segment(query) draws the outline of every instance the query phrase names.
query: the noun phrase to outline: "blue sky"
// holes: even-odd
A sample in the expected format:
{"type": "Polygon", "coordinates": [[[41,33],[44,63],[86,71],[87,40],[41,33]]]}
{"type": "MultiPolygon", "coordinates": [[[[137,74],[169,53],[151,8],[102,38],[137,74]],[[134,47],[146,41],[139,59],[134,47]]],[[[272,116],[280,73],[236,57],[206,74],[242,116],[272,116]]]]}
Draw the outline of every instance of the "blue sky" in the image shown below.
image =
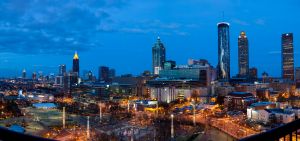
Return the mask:
{"type": "Polygon", "coordinates": [[[164,1],[160,0],[22,0],[1,0],[0,5],[0,76],[20,76],[24,67],[28,72],[37,71],[42,71],[46,74],[52,72],[57,73],[59,64],[66,64],[69,71],[71,69],[72,57],[75,51],[79,52],[81,70],[91,70],[96,73],[99,65],[105,65],[116,69],[117,74],[131,73],[139,74],[144,70],[151,70],[151,48],[159,35],[166,48],[168,59],[177,61],[177,64],[186,64],[189,58],[199,59],[203,58],[208,60],[215,67],[217,63],[217,23],[224,20],[230,23],[231,53],[231,74],[235,75],[237,71],[237,39],[240,31],[245,31],[249,39],[250,57],[250,65],[258,68],[260,75],[264,70],[273,76],[280,76],[281,58],[280,52],[281,48],[281,33],[294,32],[295,66],[300,66],[299,56],[300,50],[299,45],[300,27],[300,1],[295,0],[183,0],[164,1]],[[225,16],[221,17],[223,12],[225,16]]]}

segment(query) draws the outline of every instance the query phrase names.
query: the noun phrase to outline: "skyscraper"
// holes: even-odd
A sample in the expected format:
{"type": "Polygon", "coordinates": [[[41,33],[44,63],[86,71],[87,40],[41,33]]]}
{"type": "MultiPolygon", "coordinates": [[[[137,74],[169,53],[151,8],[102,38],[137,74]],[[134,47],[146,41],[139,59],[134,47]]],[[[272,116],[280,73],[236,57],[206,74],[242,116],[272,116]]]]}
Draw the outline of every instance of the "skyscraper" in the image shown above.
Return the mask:
{"type": "Polygon", "coordinates": [[[108,82],[109,80],[109,67],[104,66],[100,66],[99,69],[99,80],[101,81],[108,82]]]}
{"type": "Polygon", "coordinates": [[[257,68],[253,67],[249,69],[249,74],[251,82],[252,81],[256,81],[258,77],[258,75],[257,77],[258,72],[257,68]]]}
{"type": "Polygon", "coordinates": [[[238,62],[239,72],[239,76],[244,77],[248,77],[249,75],[249,54],[248,43],[248,39],[245,32],[243,31],[242,31],[239,36],[238,39],[238,62]]]}
{"type": "Polygon", "coordinates": [[[66,72],[66,65],[65,64],[61,64],[60,66],[59,64],[59,70],[58,74],[59,76],[63,76],[66,72]]]}
{"type": "Polygon", "coordinates": [[[299,88],[300,88],[300,67],[296,67],[295,70],[295,75],[296,87],[299,88]]]}
{"type": "Polygon", "coordinates": [[[110,70],[109,68],[109,77],[110,79],[114,78],[116,74],[116,70],[111,68],[110,70]]]}
{"type": "Polygon", "coordinates": [[[159,74],[159,71],[164,68],[163,67],[163,66],[166,59],[166,54],[164,45],[162,44],[160,39],[158,36],[157,41],[152,48],[152,58],[153,72],[155,75],[159,74]]]}
{"type": "Polygon", "coordinates": [[[33,80],[37,79],[37,75],[36,72],[33,72],[32,74],[32,78],[33,80]]]}
{"type": "Polygon", "coordinates": [[[221,80],[228,81],[230,78],[230,42],[229,44],[230,39],[229,34],[229,23],[223,22],[217,24],[218,28],[218,79],[221,80]]]}
{"type": "Polygon", "coordinates": [[[73,72],[77,73],[78,76],[79,74],[79,58],[77,52],[75,52],[73,59],[73,72]]]}
{"type": "Polygon", "coordinates": [[[27,70],[23,69],[22,74],[22,78],[25,79],[26,77],[26,71],[27,70]]]}
{"type": "Polygon", "coordinates": [[[282,50],[281,48],[282,54],[282,78],[285,79],[294,81],[294,57],[293,40],[293,33],[285,33],[287,34],[282,34],[282,50]]]}

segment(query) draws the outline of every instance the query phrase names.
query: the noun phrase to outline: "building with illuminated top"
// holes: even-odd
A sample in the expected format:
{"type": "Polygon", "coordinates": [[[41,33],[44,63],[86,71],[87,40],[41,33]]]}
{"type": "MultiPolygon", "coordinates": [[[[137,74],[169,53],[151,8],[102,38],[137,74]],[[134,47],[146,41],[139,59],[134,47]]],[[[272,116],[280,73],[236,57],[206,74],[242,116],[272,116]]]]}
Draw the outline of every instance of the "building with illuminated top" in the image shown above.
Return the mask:
{"type": "Polygon", "coordinates": [[[217,24],[218,28],[218,64],[217,68],[218,74],[218,80],[227,81],[230,79],[230,44],[229,27],[229,23],[223,22],[217,24]]]}
{"type": "Polygon", "coordinates": [[[79,57],[76,51],[73,58],[73,69],[72,69],[75,74],[76,72],[79,76],[79,57]]]}
{"type": "Polygon", "coordinates": [[[287,34],[282,34],[282,67],[282,78],[288,80],[294,81],[294,55],[293,38],[293,33],[285,33],[287,34]]]}
{"type": "Polygon", "coordinates": [[[239,75],[241,77],[248,77],[249,75],[249,52],[248,43],[248,39],[245,32],[243,31],[242,31],[239,36],[238,39],[238,59],[239,75]]]}
{"type": "Polygon", "coordinates": [[[152,48],[152,60],[153,74],[158,75],[160,70],[164,69],[163,68],[164,63],[166,59],[166,51],[164,46],[160,39],[160,36],[159,38],[158,36],[157,41],[152,48]]]}

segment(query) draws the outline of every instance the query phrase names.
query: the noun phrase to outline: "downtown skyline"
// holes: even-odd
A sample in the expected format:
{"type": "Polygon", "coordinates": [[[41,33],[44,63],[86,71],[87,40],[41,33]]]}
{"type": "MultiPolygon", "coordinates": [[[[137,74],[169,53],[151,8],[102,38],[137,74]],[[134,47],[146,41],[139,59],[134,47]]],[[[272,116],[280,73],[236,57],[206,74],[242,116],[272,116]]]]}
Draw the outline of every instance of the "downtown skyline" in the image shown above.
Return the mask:
{"type": "MultiPolygon", "coordinates": [[[[294,45],[295,67],[300,66],[299,57],[300,50],[298,46],[299,38],[299,30],[297,26],[300,22],[297,18],[298,1],[292,1],[284,3],[276,2],[270,6],[274,8],[263,9],[268,5],[268,1],[256,1],[262,4],[257,6],[255,2],[245,1],[226,0],[224,1],[204,1],[200,3],[193,1],[178,8],[182,3],[178,1],[168,5],[164,2],[154,2],[149,6],[147,0],[144,5],[137,1],[124,2],[120,1],[107,2],[103,1],[93,7],[84,8],[84,5],[90,5],[94,3],[87,3],[80,7],[78,1],[73,2],[71,6],[67,7],[70,12],[63,12],[62,15],[71,13],[75,17],[82,14],[87,21],[81,22],[67,26],[60,26],[56,29],[52,29],[59,24],[67,24],[62,20],[63,16],[56,19],[52,22],[46,19],[54,15],[49,6],[41,3],[29,2],[33,5],[40,5],[49,11],[44,11],[39,8],[32,9],[30,5],[21,10],[26,11],[24,15],[17,12],[14,13],[16,18],[6,18],[11,14],[7,4],[1,4],[2,9],[6,9],[6,11],[1,19],[1,26],[0,30],[3,34],[0,41],[1,56],[0,65],[1,72],[0,77],[7,75],[9,71],[13,71],[11,76],[21,76],[21,72],[25,68],[28,76],[34,71],[43,71],[45,75],[51,72],[58,74],[58,65],[62,64],[66,64],[67,70],[71,70],[73,53],[77,50],[81,59],[80,64],[81,70],[92,70],[97,77],[98,66],[108,66],[115,69],[118,75],[127,73],[131,73],[137,75],[141,73],[145,70],[152,70],[152,55],[151,51],[158,35],[166,49],[166,60],[173,60],[180,64],[187,64],[188,58],[199,59],[207,59],[215,68],[217,64],[218,52],[217,37],[218,37],[216,24],[223,21],[230,22],[230,44],[231,76],[235,76],[238,72],[238,36],[241,31],[246,31],[249,42],[249,67],[257,67],[259,77],[264,70],[271,76],[281,77],[281,34],[286,33],[294,33],[294,45]],[[147,12],[135,13],[134,11],[147,5],[148,11],[154,10],[152,12],[147,12]],[[11,43],[6,37],[14,33],[18,43],[11,43]],[[22,21],[24,17],[30,18],[34,18],[32,23],[22,21]],[[78,30],[86,27],[91,24],[93,28],[86,30],[78,30]],[[58,28],[63,30],[65,34],[59,34],[58,28]],[[153,23],[143,27],[143,23],[153,23]],[[80,32],[78,33],[68,33],[74,30],[80,32]],[[32,35],[32,38],[23,38],[28,35],[32,35]],[[284,13],[279,16],[275,14],[279,12],[284,13]],[[89,35],[85,37],[79,36],[79,34],[89,35]],[[223,20],[222,16],[222,12],[226,13],[223,20]],[[19,24],[20,21],[24,22],[24,26],[19,24]],[[46,35],[41,40],[40,35],[46,35]],[[185,12],[185,14],[178,14],[178,12],[185,12]],[[51,41],[54,41],[60,41],[60,44],[51,41]],[[89,46],[86,44],[92,44],[96,46],[89,46]],[[94,14],[98,9],[98,15],[94,14]],[[65,43],[72,41],[72,44],[65,43]],[[237,10],[232,10],[233,6],[237,10]],[[131,13],[136,15],[131,17],[131,13]],[[147,13],[147,17],[142,15],[147,13]],[[64,41],[58,40],[62,38],[64,41]]],[[[12,6],[18,6],[18,1],[9,5],[12,6]]],[[[70,18],[65,21],[71,23],[74,19],[70,18]]],[[[52,10],[60,10],[65,7],[60,7],[52,10]]]]}

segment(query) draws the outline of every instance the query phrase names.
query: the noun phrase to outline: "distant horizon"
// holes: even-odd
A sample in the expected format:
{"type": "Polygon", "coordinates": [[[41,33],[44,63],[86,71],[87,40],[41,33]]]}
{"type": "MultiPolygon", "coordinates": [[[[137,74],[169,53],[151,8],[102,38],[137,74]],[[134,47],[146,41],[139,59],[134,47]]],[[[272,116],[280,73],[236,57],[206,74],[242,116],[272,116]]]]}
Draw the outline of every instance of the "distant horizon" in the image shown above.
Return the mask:
{"type": "Polygon", "coordinates": [[[249,51],[250,67],[257,67],[259,77],[265,71],[272,77],[281,77],[281,34],[288,33],[294,33],[294,46],[295,68],[300,66],[299,55],[300,51],[299,44],[300,28],[299,10],[300,0],[274,1],[270,6],[270,1],[264,0],[260,1],[216,0],[205,0],[201,1],[191,0],[187,3],[178,0],[173,2],[149,1],[140,1],[134,0],[124,1],[120,0],[112,1],[102,0],[104,1],[93,1],[82,3],[75,1],[60,1],[55,3],[50,1],[41,2],[37,1],[30,1],[26,3],[15,1],[8,1],[0,2],[0,6],[3,11],[0,17],[0,30],[2,34],[0,38],[0,77],[20,77],[24,68],[27,72],[27,78],[31,77],[33,71],[42,71],[46,74],[58,72],[58,65],[66,64],[67,70],[71,70],[73,53],[78,50],[80,62],[80,76],[83,70],[92,70],[94,75],[98,76],[98,66],[107,66],[115,69],[117,75],[126,74],[140,75],[144,70],[152,71],[152,54],[151,49],[159,35],[166,49],[166,59],[176,61],[178,65],[185,65],[189,59],[206,59],[215,68],[217,64],[217,23],[225,21],[230,23],[231,76],[235,76],[238,72],[237,57],[237,39],[241,31],[245,31],[249,41],[249,51]]]}

